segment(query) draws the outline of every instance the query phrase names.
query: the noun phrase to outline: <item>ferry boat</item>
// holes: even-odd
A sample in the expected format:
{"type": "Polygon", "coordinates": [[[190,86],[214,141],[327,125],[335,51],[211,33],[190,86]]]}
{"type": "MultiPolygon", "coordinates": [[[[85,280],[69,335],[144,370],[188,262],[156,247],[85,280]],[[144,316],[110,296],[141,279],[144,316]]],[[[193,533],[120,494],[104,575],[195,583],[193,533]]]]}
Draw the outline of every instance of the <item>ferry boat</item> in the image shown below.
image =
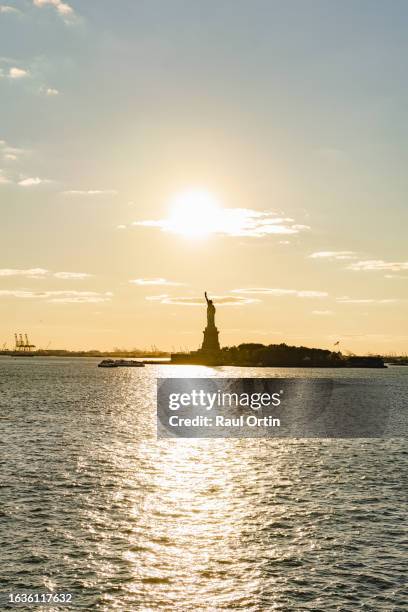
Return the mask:
{"type": "Polygon", "coordinates": [[[110,368],[123,367],[145,367],[144,363],[139,361],[122,359],[115,360],[111,359],[106,359],[101,361],[98,365],[98,367],[110,368]]]}

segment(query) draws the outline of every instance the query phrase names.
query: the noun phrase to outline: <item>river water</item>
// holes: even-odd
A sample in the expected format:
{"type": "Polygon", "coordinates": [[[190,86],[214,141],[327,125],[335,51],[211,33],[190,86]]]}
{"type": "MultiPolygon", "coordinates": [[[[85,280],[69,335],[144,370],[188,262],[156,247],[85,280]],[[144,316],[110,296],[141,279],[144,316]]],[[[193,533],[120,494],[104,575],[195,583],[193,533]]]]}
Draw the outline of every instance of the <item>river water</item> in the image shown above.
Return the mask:
{"type": "MultiPolygon", "coordinates": [[[[72,603],[66,605],[36,606],[36,610],[187,610],[366,611],[406,611],[407,532],[406,527],[408,445],[403,439],[248,439],[156,440],[155,376],[222,376],[341,377],[347,374],[340,370],[259,369],[153,365],[138,369],[97,369],[97,360],[77,358],[0,358],[0,570],[1,610],[14,607],[7,603],[9,593],[72,593],[72,603]]],[[[348,371],[347,376],[367,377],[367,390],[373,381],[382,383],[403,425],[407,422],[408,368],[398,367],[382,370],[348,371]]]]}

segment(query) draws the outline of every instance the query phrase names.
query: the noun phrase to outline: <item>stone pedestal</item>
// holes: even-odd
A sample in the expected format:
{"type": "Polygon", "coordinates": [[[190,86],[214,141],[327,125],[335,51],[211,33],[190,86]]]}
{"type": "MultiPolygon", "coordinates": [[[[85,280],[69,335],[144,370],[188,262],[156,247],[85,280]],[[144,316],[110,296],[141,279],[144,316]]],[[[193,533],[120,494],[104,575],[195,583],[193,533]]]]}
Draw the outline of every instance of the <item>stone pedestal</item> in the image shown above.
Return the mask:
{"type": "Polygon", "coordinates": [[[208,326],[208,324],[203,333],[204,335],[201,351],[215,352],[220,351],[220,346],[218,337],[219,333],[218,329],[214,326],[208,326]]]}

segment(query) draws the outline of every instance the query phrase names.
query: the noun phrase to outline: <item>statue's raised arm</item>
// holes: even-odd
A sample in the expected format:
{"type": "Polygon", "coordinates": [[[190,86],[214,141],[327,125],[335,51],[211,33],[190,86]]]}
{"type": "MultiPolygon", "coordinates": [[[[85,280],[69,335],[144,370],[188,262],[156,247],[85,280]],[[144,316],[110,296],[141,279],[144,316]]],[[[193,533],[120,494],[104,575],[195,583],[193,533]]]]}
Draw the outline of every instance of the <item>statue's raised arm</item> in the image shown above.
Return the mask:
{"type": "Polygon", "coordinates": [[[207,292],[205,292],[205,298],[208,305],[209,301],[209,300],[207,296],[207,292]]]}

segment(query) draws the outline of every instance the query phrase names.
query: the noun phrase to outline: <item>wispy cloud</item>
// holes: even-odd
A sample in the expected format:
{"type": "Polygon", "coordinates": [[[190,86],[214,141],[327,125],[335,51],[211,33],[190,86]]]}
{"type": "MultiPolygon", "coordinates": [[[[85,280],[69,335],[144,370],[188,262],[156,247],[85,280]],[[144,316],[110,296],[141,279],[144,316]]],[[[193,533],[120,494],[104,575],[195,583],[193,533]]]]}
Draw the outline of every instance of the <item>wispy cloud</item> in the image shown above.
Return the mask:
{"type": "Polygon", "coordinates": [[[33,0],[34,6],[41,8],[49,6],[53,7],[56,11],[64,20],[67,23],[71,22],[75,15],[73,8],[68,4],[59,0],[33,0]]]}
{"type": "Polygon", "coordinates": [[[21,277],[35,279],[44,279],[52,276],[59,279],[66,280],[82,280],[91,277],[91,274],[82,272],[52,272],[46,269],[41,268],[19,269],[12,269],[7,268],[3,269],[0,269],[0,277],[21,277]]]}
{"type": "Polygon", "coordinates": [[[164,299],[169,297],[169,295],[167,294],[158,294],[160,295],[156,295],[146,296],[145,299],[149,301],[161,301],[164,299]]]}
{"type": "Polygon", "coordinates": [[[390,279],[399,279],[406,280],[408,279],[408,275],[392,274],[387,274],[383,276],[385,277],[383,278],[390,279]]]}
{"type": "Polygon", "coordinates": [[[11,67],[8,72],[8,77],[11,79],[21,79],[29,76],[29,72],[26,70],[21,68],[15,67],[11,67]]]}
{"type": "Polygon", "coordinates": [[[115,190],[105,190],[94,189],[90,190],[70,190],[62,191],[63,195],[72,196],[96,196],[103,195],[101,196],[116,195],[118,192],[115,190]]]}
{"type": "Polygon", "coordinates": [[[54,303],[98,303],[107,302],[111,300],[113,293],[109,292],[102,293],[89,291],[48,291],[46,296],[48,301],[54,303]]]}
{"type": "MultiPolygon", "coordinates": [[[[0,78],[6,78],[10,80],[19,81],[29,78],[33,78],[35,82],[38,75],[36,67],[34,63],[30,71],[28,68],[17,65],[10,65],[14,62],[18,64],[18,60],[14,60],[10,58],[0,57],[0,78]]],[[[47,96],[59,96],[59,90],[44,84],[38,87],[38,93],[47,96]]],[[[1,13],[1,6],[0,8],[0,15],[1,13]]]]}
{"type": "Polygon", "coordinates": [[[53,274],[53,276],[59,279],[68,280],[82,280],[91,277],[92,275],[88,273],[80,272],[67,272],[61,271],[63,272],[57,272],[53,274]]]}
{"type": "Polygon", "coordinates": [[[22,11],[19,11],[17,8],[7,5],[0,5],[0,14],[18,14],[22,11]]]}
{"type": "MultiPolygon", "coordinates": [[[[16,178],[16,173],[10,170],[10,168],[6,171],[0,169],[0,184],[7,184],[7,183],[19,186],[25,188],[38,187],[36,186],[43,185],[53,183],[53,180],[37,177],[28,177],[20,174],[20,176],[16,178]]],[[[7,147],[2,150],[0,145],[0,155],[3,154],[3,158],[6,162],[9,161],[15,161],[18,159],[16,154],[12,153],[8,153],[5,151],[13,149],[7,147]]]]}
{"type": "Polygon", "coordinates": [[[200,232],[200,224],[205,221],[205,233],[222,236],[259,238],[271,235],[286,235],[297,234],[302,231],[309,229],[309,226],[297,224],[292,218],[281,217],[270,211],[259,211],[243,208],[226,208],[211,212],[211,218],[201,219],[200,215],[189,217],[186,221],[177,216],[156,220],[142,220],[133,222],[133,226],[157,228],[162,231],[179,234],[200,232]]]}
{"type": "Polygon", "coordinates": [[[49,270],[40,268],[20,269],[10,269],[6,268],[4,269],[0,269],[0,277],[12,277],[21,276],[27,278],[33,278],[37,279],[39,278],[43,278],[49,274],[49,270]]]}
{"type": "Polygon", "coordinates": [[[182,286],[183,283],[176,282],[168,280],[164,278],[139,278],[137,279],[131,280],[128,282],[141,286],[182,286]]]}
{"type": "Polygon", "coordinates": [[[402,262],[387,262],[383,260],[364,260],[349,264],[348,269],[356,271],[389,271],[396,272],[406,270],[408,270],[408,261],[402,262]]]}
{"type": "Polygon", "coordinates": [[[24,187],[30,187],[37,186],[41,184],[49,183],[52,182],[48,179],[43,179],[39,177],[27,177],[29,178],[22,179],[18,181],[18,185],[24,187]]]}
{"type": "MultiPolygon", "coordinates": [[[[351,261],[346,267],[346,269],[356,271],[377,271],[398,272],[408,270],[408,261],[388,262],[381,259],[364,259],[366,260],[351,261]]],[[[311,254],[309,258],[317,259],[336,260],[358,260],[358,254],[353,251],[319,251],[311,254]]],[[[387,275],[386,278],[392,278],[392,275],[387,275]]]]}
{"type": "Polygon", "coordinates": [[[90,291],[48,291],[38,292],[26,290],[0,290],[0,297],[12,297],[22,299],[38,299],[53,303],[98,303],[110,301],[113,295],[111,292],[107,292],[103,293],[90,291]]]}
{"type": "Polygon", "coordinates": [[[17,161],[18,157],[29,152],[25,149],[16,147],[10,145],[4,140],[0,140],[0,154],[5,160],[10,161],[17,161]]]}
{"type": "Polygon", "coordinates": [[[253,288],[248,288],[234,289],[233,293],[248,295],[266,295],[274,297],[279,297],[292,296],[300,298],[324,298],[328,296],[328,293],[323,291],[307,290],[286,289],[280,288],[255,287],[253,288]]]}
{"type": "Polygon", "coordinates": [[[45,295],[46,294],[41,294],[26,290],[0,290],[0,297],[11,297],[25,299],[31,299],[37,297],[44,297],[45,295]]]}
{"type": "Polygon", "coordinates": [[[351,298],[347,296],[336,298],[336,302],[347,304],[389,304],[398,302],[400,300],[393,298],[382,299],[368,298],[351,298]]]}
{"type": "Polygon", "coordinates": [[[333,311],[329,310],[313,310],[312,313],[313,315],[322,316],[330,316],[334,314],[333,311]]]}
{"type": "MultiPolygon", "coordinates": [[[[166,294],[155,296],[147,296],[146,299],[150,301],[157,301],[163,304],[170,305],[193,306],[199,306],[203,307],[204,302],[203,298],[199,296],[195,297],[187,296],[170,296],[166,294]]],[[[231,296],[212,296],[217,306],[228,306],[243,305],[257,302],[260,300],[245,297],[231,296]]]]}
{"type": "Polygon", "coordinates": [[[354,259],[358,256],[355,252],[351,251],[317,251],[308,256],[311,258],[317,259],[338,260],[349,260],[354,259]]]}

